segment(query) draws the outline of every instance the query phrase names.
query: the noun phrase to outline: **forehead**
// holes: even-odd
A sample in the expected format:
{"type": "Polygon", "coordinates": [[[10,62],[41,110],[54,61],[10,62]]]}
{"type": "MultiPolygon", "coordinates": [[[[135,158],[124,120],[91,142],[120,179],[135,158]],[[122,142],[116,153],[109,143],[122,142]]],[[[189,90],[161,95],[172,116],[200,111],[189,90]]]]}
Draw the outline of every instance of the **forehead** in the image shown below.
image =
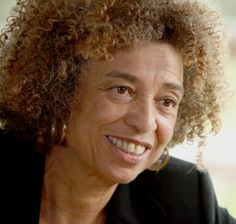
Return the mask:
{"type": "Polygon", "coordinates": [[[127,59],[132,59],[133,57],[138,58],[140,58],[139,57],[143,59],[147,56],[149,57],[170,59],[170,60],[175,59],[182,61],[182,57],[179,50],[172,45],[166,42],[160,41],[155,41],[157,42],[152,42],[144,43],[133,48],[128,50],[123,50],[117,51],[114,55],[114,61],[119,60],[123,61],[127,59]]]}
{"type": "Polygon", "coordinates": [[[158,73],[162,72],[169,73],[182,77],[183,69],[183,63],[181,54],[172,45],[162,42],[157,42],[153,43],[147,43],[139,46],[130,50],[122,50],[117,52],[113,55],[113,59],[109,61],[103,60],[91,60],[87,68],[87,72],[89,76],[96,78],[104,78],[103,75],[113,70],[118,70],[125,73],[130,73],[137,76],[144,72],[145,74],[152,73],[158,73]]]}

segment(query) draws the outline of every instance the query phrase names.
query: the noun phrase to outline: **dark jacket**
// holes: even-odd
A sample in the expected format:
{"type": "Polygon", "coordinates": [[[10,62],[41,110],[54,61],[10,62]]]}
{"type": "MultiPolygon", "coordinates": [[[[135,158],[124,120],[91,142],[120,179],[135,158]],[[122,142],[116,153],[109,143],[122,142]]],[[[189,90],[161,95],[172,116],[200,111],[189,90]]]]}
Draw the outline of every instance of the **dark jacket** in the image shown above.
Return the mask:
{"type": "MultiPolygon", "coordinates": [[[[159,172],[145,171],[138,176],[135,180],[128,184],[120,184],[114,194],[107,206],[108,215],[106,224],[174,224],[236,224],[236,220],[231,217],[226,210],[219,207],[215,195],[209,176],[207,172],[201,172],[196,169],[195,165],[172,157],[167,167],[159,172]]],[[[1,220],[5,219],[7,224],[19,223],[26,224],[38,224],[41,193],[44,169],[44,157],[35,151],[34,143],[25,142],[0,130],[1,163],[2,167],[1,180],[2,193],[1,200],[1,220]]]]}

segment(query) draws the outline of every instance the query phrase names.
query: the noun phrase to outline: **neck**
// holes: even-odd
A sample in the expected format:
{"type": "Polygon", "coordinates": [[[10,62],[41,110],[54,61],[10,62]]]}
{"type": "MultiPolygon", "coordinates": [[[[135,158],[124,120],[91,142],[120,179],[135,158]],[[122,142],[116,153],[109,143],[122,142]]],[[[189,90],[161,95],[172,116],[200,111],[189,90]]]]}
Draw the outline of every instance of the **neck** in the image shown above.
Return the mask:
{"type": "Polygon", "coordinates": [[[46,162],[44,180],[44,185],[42,195],[40,218],[40,224],[48,224],[55,223],[60,224],[75,223],[92,224],[94,223],[99,224],[105,223],[105,217],[106,213],[105,208],[116,188],[117,184],[112,183],[105,180],[94,175],[89,171],[85,169],[81,165],[67,157],[66,148],[54,147],[46,159],[46,162]]]}

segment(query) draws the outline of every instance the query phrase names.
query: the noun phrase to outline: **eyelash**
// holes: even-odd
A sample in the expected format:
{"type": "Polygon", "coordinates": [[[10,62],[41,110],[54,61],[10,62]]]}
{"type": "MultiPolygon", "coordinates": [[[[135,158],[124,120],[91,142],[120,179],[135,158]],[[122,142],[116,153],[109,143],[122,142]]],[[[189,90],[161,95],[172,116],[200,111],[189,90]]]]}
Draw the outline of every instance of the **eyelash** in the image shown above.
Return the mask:
{"type": "Polygon", "coordinates": [[[113,92],[117,91],[116,92],[116,94],[123,95],[124,95],[127,91],[129,95],[132,95],[132,91],[133,92],[131,88],[126,86],[115,86],[113,87],[112,87],[109,89],[113,92]],[[122,90],[125,92],[122,93],[118,91],[122,90]]]}
{"type": "MultiPolygon", "coordinates": [[[[129,94],[127,95],[132,96],[134,94],[132,88],[131,88],[127,86],[114,86],[109,89],[114,93],[118,95],[124,95],[129,94]],[[119,92],[120,91],[122,92],[119,92]]],[[[178,104],[176,100],[175,99],[166,97],[167,98],[163,98],[159,100],[157,100],[157,106],[164,106],[165,109],[172,108],[176,108],[178,104]],[[164,105],[165,104],[167,105],[164,105]]]]}
{"type": "Polygon", "coordinates": [[[176,100],[175,100],[171,98],[166,98],[159,101],[160,102],[161,102],[164,107],[169,108],[171,107],[174,108],[178,105],[177,104],[176,100]],[[169,105],[164,105],[166,103],[169,105]]]}

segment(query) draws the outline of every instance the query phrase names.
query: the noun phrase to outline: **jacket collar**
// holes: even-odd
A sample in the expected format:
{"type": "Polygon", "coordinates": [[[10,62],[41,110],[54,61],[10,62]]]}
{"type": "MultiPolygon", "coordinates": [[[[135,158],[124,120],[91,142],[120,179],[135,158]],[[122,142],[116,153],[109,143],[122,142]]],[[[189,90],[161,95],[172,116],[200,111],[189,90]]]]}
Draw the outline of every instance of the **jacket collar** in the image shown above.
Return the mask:
{"type": "Polygon", "coordinates": [[[165,223],[167,213],[164,207],[161,203],[157,195],[154,191],[153,187],[150,176],[153,172],[149,171],[145,171],[138,176],[135,180],[128,184],[123,184],[119,185],[113,196],[110,201],[107,207],[108,216],[107,219],[106,224],[121,224],[125,223],[130,224],[156,223],[165,223]]]}

